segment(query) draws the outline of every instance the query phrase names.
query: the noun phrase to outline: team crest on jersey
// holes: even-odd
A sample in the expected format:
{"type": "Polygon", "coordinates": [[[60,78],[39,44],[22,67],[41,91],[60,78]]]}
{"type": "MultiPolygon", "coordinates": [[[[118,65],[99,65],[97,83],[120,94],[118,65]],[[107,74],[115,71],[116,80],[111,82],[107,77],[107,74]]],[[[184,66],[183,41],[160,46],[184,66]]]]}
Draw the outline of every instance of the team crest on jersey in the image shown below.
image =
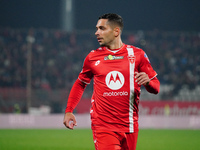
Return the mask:
{"type": "Polygon", "coordinates": [[[128,58],[131,64],[133,64],[135,61],[135,56],[133,55],[129,55],[128,58]]]}
{"type": "Polygon", "coordinates": [[[119,56],[109,55],[105,57],[104,56],[104,60],[114,60],[123,59],[125,57],[123,56],[119,56]]]}

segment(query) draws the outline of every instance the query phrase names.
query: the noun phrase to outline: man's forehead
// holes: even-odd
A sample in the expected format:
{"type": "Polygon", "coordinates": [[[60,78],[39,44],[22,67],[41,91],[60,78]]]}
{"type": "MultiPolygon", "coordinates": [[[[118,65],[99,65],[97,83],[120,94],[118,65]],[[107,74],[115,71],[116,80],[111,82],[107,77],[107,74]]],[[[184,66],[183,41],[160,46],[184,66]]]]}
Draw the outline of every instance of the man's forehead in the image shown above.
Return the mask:
{"type": "Polygon", "coordinates": [[[108,19],[99,19],[97,23],[96,27],[100,26],[104,26],[108,25],[107,22],[108,24],[108,19]]]}

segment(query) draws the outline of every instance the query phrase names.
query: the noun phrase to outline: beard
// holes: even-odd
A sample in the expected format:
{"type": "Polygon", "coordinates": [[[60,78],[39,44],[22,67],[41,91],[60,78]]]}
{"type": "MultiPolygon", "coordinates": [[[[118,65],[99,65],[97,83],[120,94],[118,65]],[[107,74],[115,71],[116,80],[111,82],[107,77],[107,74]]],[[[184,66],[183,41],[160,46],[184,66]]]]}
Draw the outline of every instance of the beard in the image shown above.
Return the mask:
{"type": "Polygon", "coordinates": [[[101,42],[103,43],[99,42],[99,45],[102,47],[109,47],[110,43],[109,45],[110,42],[101,42]]]}
{"type": "Polygon", "coordinates": [[[101,47],[105,47],[108,46],[104,43],[99,43],[101,47]]]}

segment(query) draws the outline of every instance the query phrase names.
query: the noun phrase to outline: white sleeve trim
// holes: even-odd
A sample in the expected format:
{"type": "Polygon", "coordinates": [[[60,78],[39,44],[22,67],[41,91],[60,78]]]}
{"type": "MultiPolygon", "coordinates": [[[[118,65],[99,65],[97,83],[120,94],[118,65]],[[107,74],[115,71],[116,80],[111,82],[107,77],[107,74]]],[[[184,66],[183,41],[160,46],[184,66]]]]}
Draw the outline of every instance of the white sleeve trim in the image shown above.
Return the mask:
{"type": "Polygon", "coordinates": [[[155,75],[155,76],[150,79],[151,80],[157,76],[158,74],[155,75]]]}
{"type": "Polygon", "coordinates": [[[89,84],[91,84],[83,81],[79,78],[78,78],[80,81],[88,85],[89,84]]]}

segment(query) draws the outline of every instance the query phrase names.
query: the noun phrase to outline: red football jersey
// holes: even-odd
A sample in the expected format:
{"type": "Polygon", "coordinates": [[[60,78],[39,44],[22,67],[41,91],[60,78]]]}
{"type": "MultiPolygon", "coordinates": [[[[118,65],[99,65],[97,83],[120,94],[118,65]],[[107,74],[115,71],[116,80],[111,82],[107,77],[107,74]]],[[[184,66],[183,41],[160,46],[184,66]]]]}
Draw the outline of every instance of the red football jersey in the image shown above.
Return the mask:
{"type": "Polygon", "coordinates": [[[109,130],[119,132],[130,132],[130,133],[138,131],[138,106],[139,102],[140,90],[141,85],[139,85],[135,82],[134,73],[137,72],[144,72],[148,75],[150,79],[154,78],[157,74],[153,69],[149,61],[147,56],[143,50],[132,46],[123,44],[123,45],[120,49],[112,51],[105,47],[101,47],[96,50],[92,50],[84,60],[83,68],[79,76],[79,80],[80,80],[88,85],[93,77],[94,81],[93,89],[94,87],[93,95],[91,99],[92,106],[90,111],[92,124],[92,129],[103,130],[109,130]]]}

